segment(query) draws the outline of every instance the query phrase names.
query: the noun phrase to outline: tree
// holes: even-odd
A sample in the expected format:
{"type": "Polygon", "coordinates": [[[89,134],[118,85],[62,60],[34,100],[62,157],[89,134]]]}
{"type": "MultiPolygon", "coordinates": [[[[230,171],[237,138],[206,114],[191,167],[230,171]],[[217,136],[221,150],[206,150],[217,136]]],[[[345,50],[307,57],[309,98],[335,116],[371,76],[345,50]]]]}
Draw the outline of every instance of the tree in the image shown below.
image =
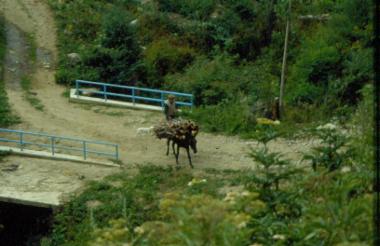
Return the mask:
{"type": "Polygon", "coordinates": [[[135,83],[139,75],[139,69],[141,66],[140,58],[141,54],[141,50],[138,43],[134,25],[130,24],[132,19],[128,12],[120,10],[114,10],[105,16],[102,28],[103,35],[100,40],[100,46],[90,49],[84,61],[85,65],[95,68],[99,71],[99,76],[102,81],[122,84],[128,82],[135,83]]]}

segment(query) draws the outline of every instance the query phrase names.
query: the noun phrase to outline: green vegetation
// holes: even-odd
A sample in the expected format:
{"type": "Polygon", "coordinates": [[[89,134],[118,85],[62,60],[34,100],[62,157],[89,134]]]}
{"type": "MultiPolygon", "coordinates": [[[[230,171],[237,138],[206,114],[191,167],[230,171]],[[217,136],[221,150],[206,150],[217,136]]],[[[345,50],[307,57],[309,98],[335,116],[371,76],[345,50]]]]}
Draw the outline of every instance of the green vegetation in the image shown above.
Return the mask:
{"type": "MultiPolygon", "coordinates": [[[[182,116],[195,119],[201,126],[202,130],[254,138],[261,142],[261,147],[247,153],[257,168],[253,171],[211,170],[197,171],[149,166],[139,167],[137,174],[128,174],[134,169],[90,184],[85,192],[71,200],[57,215],[52,235],[44,240],[45,245],[364,245],[371,244],[372,202],[373,123],[372,52],[372,0],[352,0],[292,1],[291,24],[285,94],[285,112],[279,125],[258,124],[258,118],[266,116],[279,92],[279,85],[288,1],[196,0],[107,1],[99,0],[68,1],[48,0],[55,12],[59,31],[59,69],[56,75],[56,82],[70,86],[76,78],[173,90],[194,93],[196,108],[191,112],[184,111],[182,116]],[[302,136],[308,135],[321,143],[300,160],[287,160],[269,147],[268,143],[280,136],[302,136]],[[80,54],[80,61],[73,61],[66,55],[74,52],[80,54]]],[[[117,112],[107,112],[111,115],[120,116],[117,112]]]]}
{"type": "Polygon", "coordinates": [[[0,151],[0,163],[6,156],[10,155],[10,152],[6,151],[0,151]]]}
{"type": "MultiPolygon", "coordinates": [[[[204,245],[318,245],[367,245],[371,243],[372,198],[371,191],[371,176],[362,165],[353,164],[352,157],[339,152],[342,162],[333,169],[322,165],[314,171],[310,168],[300,168],[290,161],[282,158],[280,154],[270,150],[267,144],[279,135],[272,128],[261,136],[262,149],[251,150],[250,156],[258,163],[258,169],[237,171],[227,170],[207,170],[200,172],[191,172],[187,169],[175,169],[170,167],[140,166],[137,174],[131,169],[119,174],[108,177],[102,181],[90,183],[88,189],[78,196],[73,198],[57,215],[52,235],[44,240],[53,245],[204,245]]],[[[335,135],[322,130],[320,134],[327,136],[335,135]]],[[[324,147],[330,146],[325,142],[324,147]]]]}
{"type": "MultiPolygon", "coordinates": [[[[24,91],[24,98],[36,109],[40,111],[44,111],[44,107],[40,100],[36,97],[37,93],[32,91],[32,80],[30,76],[26,75],[24,75],[21,79],[20,83],[22,88],[24,91]]],[[[26,40],[28,44],[28,57],[31,68],[33,70],[36,62],[37,56],[37,47],[34,35],[32,34],[27,34],[26,39],[26,40]]]]}
{"type": "MultiPolygon", "coordinates": [[[[268,110],[279,92],[280,71],[282,58],[287,1],[269,1],[201,0],[181,1],[163,0],[141,1],[65,1],[49,0],[50,4],[55,11],[59,30],[60,61],[56,79],[58,83],[71,84],[77,78],[113,83],[144,86],[194,93],[197,107],[192,114],[186,115],[205,125],[204,129],[220,133],[251,135],[256,130],[254,118],[264,116],[263,108],[268,110]],[[81,61],[73,61],[66,55],[73,52],[80,53],[81,61]],[[232,117],[226,106],[240,110],[238,118],[232,117]],[[215,121],[210,121],[209,116],[212,111],[215,121]]],[[[286,130],[295,123],[310,124],[317,121],[326,122],[335,115],[346,121],[360,100],[360,89],[373,81],[372,62],[372,0],[346,0],[338,1],[324,0],[308,3],[293,1],[291,13],[291,28],[285,96],[285,114],[281,118],[286,130]],[[308,15],[318,18],[304,19],[298,17],[308,15]],[[328,16],[321,20],[317,17],[322,15],[328,16]]],[[[292,127],[297,130],[303,127],[292,127]]]]}
{"type": "Polygon", "coordinates": [[[9,103],[8,104],[8,99],[7,95],[5,91],[5,86],[3,80],[3,73],[4,69],[3,64],[3,60],[5,55],[6,47],[6,40],[4,23],[4,19],[0,16],[0,127],[6,127],[16,123],[20,121],[19,120],[16,116],[12,114],[9,103]]]}
{"type": "Polygon", "coordinates": [[[32,34],[27,34],[27,42],[29,46],[28,49],[28,55],[31,63],[35,63],[37,58],[37,46],[34,35],[32,34]]]}
{"type": "Polygon", "coordinates": [[[31,91],[31,81],[30,77],[26,76],[23,76],[21,80],[21,86],[24,91],[24,98],[36,109],[40,111],[43,111],[44,107],[40,100],[36,97],[36,93],[31,91]]]}

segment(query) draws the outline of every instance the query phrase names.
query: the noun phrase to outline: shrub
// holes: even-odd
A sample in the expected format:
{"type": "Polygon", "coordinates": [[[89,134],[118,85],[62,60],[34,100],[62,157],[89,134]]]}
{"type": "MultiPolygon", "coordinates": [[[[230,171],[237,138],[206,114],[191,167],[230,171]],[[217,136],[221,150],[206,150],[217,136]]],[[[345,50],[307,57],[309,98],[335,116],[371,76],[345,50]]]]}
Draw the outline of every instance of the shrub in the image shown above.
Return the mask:
{"type": "Polygon", "coordinates": [[[207,19],[208,17],[212,12],[216,4],[216,0],[190,0],[186,1],[166,0],[159,0],[159,5],[161,10],[166,11],[178,13],[184,15],[184,16],[196,19],[207,19]]]}
{"type": "Polygon", "coordinates": [[[192,113],[184,113],[184,115],[193,119],[199,123],[205,131],[232,134],[243,134],[253,130],[256,126],[255,121],[251,116],[248,105],[244,102],[234,101],[232,100],[223,102],[217,105],[209,106],[204,106],[194,109],[192,113]]]}
{"type": "Polygon", "coordinates": [[[303,193],[305,197],[304,204],[305,207],[302,219],[293,224],[288,225],[293,228],[291,233],[294,240],[302,242],[302,245],[314,245],[320,243],[327,245],[338,245],[338,243],[346,243],[350,242],[354,245],[371,244],[371,237],[372,211],[373,197],[370,192],[368,177],[361,177],[360,172],[353,171],[346,173],[338,172],[334,172],[327,174],[316,173],[314,178],[311,176],[302,183],[300,183],[304,189],[303,193]],[[365,189],[367,191],[355,192],[363,188],[363,184],[368,185],[365,189]]]}
{"type": "Polygon", "coordinates": [[[370,164],[372,164],[374,160],[374,142],[373,144],[374,136],[373,138],[375,124],[374,117],[374,99],[373,101],[374,92],[373,85],[367,85],[361,90],[362,100],[359,104],[354,115],[353,114],[352,122],[353,134],[352,145],[354,153],[354,158],[356,163],[360,166],[363,171],[368,169],[370,164]]]}
{"type": "Polygon", "coordinates": [[[273,191],[280,191],[284,182],[288,181],[294,175],[301,171],[292,166],[290,160],[284,159],[282,154],[278,152],[273,152],[269,151],[268,144],[271,141],[278,138],[279,134],[271,127],[269,127],[263,131],[262,131],[261,135],[257,137],[258,141],[262,144],[261,149],[255,149],[251,148],[249,155],[256,163],[258,166],[256,171],[250,175],[252,175],[251,179],[255,184],[259,186],[259,191],[261,196],[267,199],[273,199],[273,191]]]}
{"type": "Polygon", "coordinates": [[[198,195],[187,197],[182,197],[177,194],[172,194],[168,193],[160,202],[160,211],[170,223],[158,223],[162,225],[159,227],[155,226],[157,222],[149,222],[143,224],[140,228],[144,231],[142,237],[141,242],[165,244],[177,244],[182,245],[191,242],[197,245],[207,244],[216,245],[240,245],[247,242],[248,231],[246,227],[249,217],[247,214],[241,212],[235,213],[232,212],[233,208],[222,201],[213,198],[206,195],[198,195]]]}
{"type": "Polygon", "coordinates": [[[252,1],[246,0],[242,1],[228,0],[224,1],[231,10],[239,16],[240,20],[239,24],[234,29],[234,33],[231,37],[231,39],[226,48],[231,54],[237,54],[240,58],[252,61],[256,59],[263,48],[270,44],[272,37],[272,32],[274,29],[274,24],[276,20],[276,16],[274,13],[274,9],[275,5],[269,1],[252,1]]]}
{"type": "MultiPolygon", "coordinates": [[[[134,237],[132,237],[126,227],[126,222],[121,219],[110,221],[110,226],[101,229],[97,229],[94,234],[95,238],[91,245],[97,245],[106,243],[110,245],[119,245],[133,240],[133,245],[183,245],[191,243],[197,245],[209,244],[214,245],[239,245],[248,243],[248,234],[247,223],[249,220],[249,216],[241,211],[233,212],[236,208],[236,202],[240,205],[244,204],[243,201],[238,201],[236,197],[229,196],[227,203],[209,196],[205,195],[182,196],[174,192],[169,193],[165,193],[160,202],[160,212],[162,221],[148,221],[133,229],[134,233],[134,237]],[[234,199],[235,203],[230,203],[231,199],[234,199]]],[[[255,197],[256,202],[253,208],[257,212],[259,200],[255,197]]],[[[248,196],[251,193],[246,192],[248,196]]]]}
{"type": "Polygon", "coordinates": [[[217,36],[217,26],[210,22],[205,22],[194,21],[190,22],[186,22],[181,25],[179,25],[179,29],[178,36],[181,36],[182,39],[186,41],[189,46],[194,48],[204,53],[204,54],[208,54],[214,47],[218,43],[217,36]]]}
{"type": "Polygon", "coordinates": [[[303,50],[301,50],[300,56],[294,65],[289,78],[289,89],[287,89],[288,93],[286,95],[287,99],[292,103],[309,103],[318,102],[320,103],[326,101],[326,96],[330,95],[328,91],[329,85],[333,80],[338,78],[342,68],[340,63],[341,57],[338,51],[335,47],[329,45],[322,39],[318,37],[305,43],[303,50]]]}
{"type": "Polygon", "coordinates": [[[177,46],[173,44],[173,42],[168,39],[161,39],[151,43],[147,48],[144,53],[145,61],[148,66],[154,67],[159,76],[164,76],[169,73],[181,72],[184,68],[192,62],[195,56],[194,52],[191,48],[184,46],[177,46]]]}
{"type": "Polygon", "coordinates": [[[340,85],[342,89],[340,91],[342,97],[342,101],[346,103],[355,104],[359,101],[360,97],[360,92],[364,85],[372,81],[374,77],[373,74],[373,65],[372,58],[373,54],[372,49],[368,49],[357,47],[350,51],[347,58],[344,62],[343,78],[340,85]]]}
{"type": "Polygon", "coordinates": [[[96,46],[87,50],[84,55],[83,62],[84,66],[89,68],[90,71],[95,69],[99,75],[99,79],[102,81],[121,84],[124,84],[128,82],[135,83],[138,78],[138,70],[141,65],[139,60],[141,51],[137,41],[137,39],[134,27],[129,24],[131,18],[130,14],[115,9],[107,14],[105,17],[103,25],[103,33],[100,42],[100,46],[96,46]]]}
{"type": "Polygon", "coordinates": [[[322,146],[314,147],[311,154],[305,155],[305,159],[311,160],[312,167],[315,172],[318,166],[321,166],[325,168],[330,172],[339,169],[344,165],[349,164],[351,155],[351,149],[344,149],[345,146],[349,138],[345,136],[338,132],[336,125],[329,123],[323,126],[319,126],[314,133],[322,140],[322,146]]]}
{"type": "Polygon", "coordinates": [[[63,36],[70,40],[74,40],[80,43],[84,42],[88,42],[92,43],[96,39],[101,26],[101,15],[103,7],[99,2],[101,1],[63,1],[49,0],[50,6],[57,11],[58,24],[63,32],[63,36]]]}
{"type": "Polygon", "coordinates": [[[138,17],[139,27],[137,31],[139,35],[141,41],[143,45],[147,45],[156,40],[162,39],[163,37],[170,36],[170,34],[174,34],[179,32],[178,22],[172,19],[168,13],[162,12],[155,9],[151,10],[152,9],[144,9],[139,18],[138,17]]]}
{"type": "Polygon", "coordinates": [[[195,105],[214,105],[226,100],[235,99],[238,94],[247,95],[251,95],[256,100],[259,98],[264,99],[267,95],[272,95],[276,87],[276,78],[270,72],[267,66],[260,64],[246,64],[236,65],[233,57],[224,54],[216,56],[212,59],[208,59],[204,57],[199,57],[192,65],[187,68],[183,74],[177,74],[166,76],[166,88],[173,90],[181,91],[191,93],[195,96],[194,101],[195,105]]]}

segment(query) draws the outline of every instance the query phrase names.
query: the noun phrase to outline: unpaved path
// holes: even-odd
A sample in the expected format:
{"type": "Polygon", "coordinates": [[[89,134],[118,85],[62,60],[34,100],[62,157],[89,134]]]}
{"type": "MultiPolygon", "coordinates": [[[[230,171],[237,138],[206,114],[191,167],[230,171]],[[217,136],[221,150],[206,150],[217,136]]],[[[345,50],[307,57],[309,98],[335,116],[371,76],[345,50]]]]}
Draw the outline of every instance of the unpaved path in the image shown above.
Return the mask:
{"type": "MultiPolygon", "coordinates": [[[[175,165],[174,157],[165,155],[165,142],[156,139],[152,136],[137,136],[136,131],[137,127],[145,127],[153,125],[164,117],[159,113],[126,109],[109,108],[102,106],[92,106],[70,103],[63,95],[65,88],[54,83],[54,74],[57,57],[56,38],[56,30],[53,16],[46,3],[41,0],[0,0],[1,11],[8,22],[15,26],[14,30],[20,30],[34,35],[37,48],[37,61],[32,77],[32,88],[44,106],[43,112],[37,110],[33,107],[23,98],[22,91],[17,85],[19,78],[13,74],[26,72],[23,66],[16,66],[11,62],[7,62],[5,73],[6,87],[12,108],[21,118],[24,123],[12,128],[20,128],[26,130],[50,133],[50,134],[97,140],[109,141],[120,145],[121,159],[125,165],[149,163],[159,165],[175,165]]],[[[201,132],[198,136],[198,154],[192,156],[195,168],[237,169],[253,167],[253,161],[246,156],[249,145],[256,146],[253,142],[249,143],[238,138],[214,135],[201,132]]],[[[298,159],[299,155],[296,151],[305,151],[308,147],[305,143],[295,142],[291,143],[284,140],[278,140],[271,145],[274,150],[284,152],[289,158],[298,159]]],[[[16,40],[14,45],[10,44],[8,51],[8,56],[15,57],[23,64],[27,57],[22,50],[24,46],[21,35],[18,40],[15,33],[16,40]]],[[[183,150],[180,156],[180,163],[187,165],[187,158],[183,150]]],[[[38,163],[41,161],[28,158],[28,162],[34,162],[38,163]]],[[[72,165],[73,170],[81,165],[72,165]]],[[[12,157],[12,161],[20,157],[12,157]]]]}

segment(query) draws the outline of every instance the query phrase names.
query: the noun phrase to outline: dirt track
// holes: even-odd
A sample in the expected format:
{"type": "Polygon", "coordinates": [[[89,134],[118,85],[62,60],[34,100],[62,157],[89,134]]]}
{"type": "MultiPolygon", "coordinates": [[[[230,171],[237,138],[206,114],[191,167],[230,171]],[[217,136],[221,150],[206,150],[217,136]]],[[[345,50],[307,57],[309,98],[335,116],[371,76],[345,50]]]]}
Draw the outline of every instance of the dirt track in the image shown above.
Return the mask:
{"type": "MultiPolygon", "coordinates": [[[[62,96],[65,88],[54,83],[54,75],[57,56],[56,39],[56,30],[53,16],[46,3],[40,0],[0,0],[1,11],[8,22],[16,26],[25,33],[33,34],[37,45],[37,61],[32,77],[32,88],[44,106],[43,112],[37,110],[23,98],[21,89],[13,84],[19,83],[13,73],[23,73],[23,67],[19,66],[15,68],[11,62],[7,62],[5,72],[6,88],[13,111],[21,117],[23,123],[13,128],[88,139],[109,141],[120,145],[121,159],[125,165],[149,163],[159,165],[175,165],[174,157],[165,155],[165,142],[156,139],[152,136],[137,136],[136,131],[137,127],[147,127],[153,125],[164,117],[159,113],[126,109],[109,108],[101,106],[92,106],[70,103],[66,97],[62,96]]],[[[201,168],[233,169],[250,168],[254,165],[251,159],[246,156],[249,145],[255,146],[255,142],[247,142],[234,137],[219,136],[203,133],[199,133],[198,138],[198,154],[193,156],[193,162],[196,169],[201,168]]],[[[296,151],[305,151],[308,147],[305,143],[295,142],[291,144],[284,140],[278,140],[271,145],[276,151],[280,151],[289,157],[295,159],[299,157],[296,151]]],[[[20,62],[27,62],[27,55],[19,50],[8,50],[7,55],[16,59],[20,62]]],[[[65,169],[70,169],[71,173],[78,172],[77,168],[81,169],[81,165],[72,165],[68,163],[62,163],[65,169]]],[[[187,166],[187,158],[183,150],[179,162],[187,166]]],[[[27,158],[28,163],[43,164],[40,160],[27,158]]],[[[21,162],[26,159],[11,156],[10,160],[21,162]]],[[[13,42],[23,43],[22,37],[13,42]]],[[[13,49],[21,49],[20,46],[15,45],[13,49]]]]}

